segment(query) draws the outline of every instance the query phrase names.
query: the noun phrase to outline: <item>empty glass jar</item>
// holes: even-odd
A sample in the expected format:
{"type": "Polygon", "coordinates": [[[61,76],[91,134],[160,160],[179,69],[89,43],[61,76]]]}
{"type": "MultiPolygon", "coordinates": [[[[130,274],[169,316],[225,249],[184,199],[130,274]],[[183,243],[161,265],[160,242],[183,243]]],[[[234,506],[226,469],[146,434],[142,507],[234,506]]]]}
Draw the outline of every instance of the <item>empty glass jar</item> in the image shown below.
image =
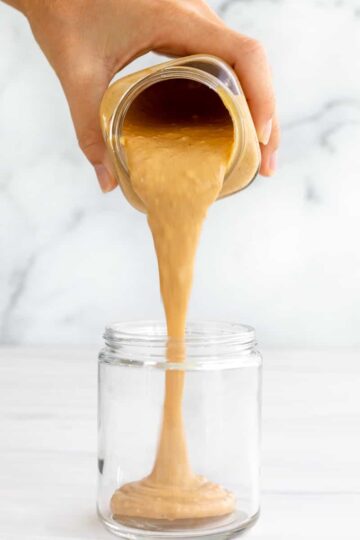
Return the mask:
{"type": "MultiPolygon", "coordinates": [[[[108,529],[119,536],[128,539],[214,538],[218,540],[229,538],[254,523],[259,513],[259,448],[260,426],[261,358],[256,346],[254,329],[240,324],[204,322],[188,324],[183,362],[167,362],[167,344],[166,329],[163,323],[151,321],[113,324],[105,329],[105,346],[99,354],[99,392],[98,511],[100,518],[108,529]],[[158,438],[163,434],[166,417],[164,410],[164,391],[169,377],[179,381],[182,389],[182,396],[176,422],[182,423],[180,430],[187,462],[178,478],[176,471],[182,459],[175,460],[175,473],[155,478],[155,472],[161,451],[158,438]]],[[[169,436],[179,437],[173,429],[169,436]]]]}

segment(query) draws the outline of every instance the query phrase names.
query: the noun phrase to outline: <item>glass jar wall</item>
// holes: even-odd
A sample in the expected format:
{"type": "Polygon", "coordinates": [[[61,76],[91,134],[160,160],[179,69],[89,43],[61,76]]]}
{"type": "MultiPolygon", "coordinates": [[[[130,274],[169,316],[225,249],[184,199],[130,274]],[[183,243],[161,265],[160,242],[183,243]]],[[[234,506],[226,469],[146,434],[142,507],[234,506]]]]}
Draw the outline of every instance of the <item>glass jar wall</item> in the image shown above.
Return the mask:
{"type": "Polygon", "coordinates": [[[229,538],[255,521],[259,511],[259,432],[261,373],[261,356],[256,348],[254,329],[240,324],[206,322],[188,324],[182,362],[167,362],[167,341],[165,325],[158,322],[135,322],[110,325],[105,332],[105,347],[99,354],[99,392],[98,513],[105,526],[120,537],[131,539],[144,538],[229,538]],[[166,443],[164,437],[168,412],[164,402],[164,391],[170,377],[181,390],[180,410],[172,413],[166,443]],[[164,462],[164,443],[169,452],[164,462]]]}

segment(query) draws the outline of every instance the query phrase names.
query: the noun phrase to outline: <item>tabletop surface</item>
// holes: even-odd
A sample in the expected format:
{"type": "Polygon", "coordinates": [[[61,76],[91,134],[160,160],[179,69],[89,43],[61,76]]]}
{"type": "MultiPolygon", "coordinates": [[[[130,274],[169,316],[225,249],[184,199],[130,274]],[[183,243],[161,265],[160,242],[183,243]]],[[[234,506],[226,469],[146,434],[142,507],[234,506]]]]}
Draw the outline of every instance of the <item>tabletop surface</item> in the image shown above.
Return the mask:
{"type": "MultiPolygon", "coordinates": [[[[264,352],[263,429],[262,456],[262,514],[256,526],[242,537],[252,540],[360,540],[360,351],[318,351],[272,350],[264,352]]],[[[0,348],[0,540],[103,540],[114,538],[98,523],[95,512],[96,479],[96,349],[50,348],[0,348]]]]}

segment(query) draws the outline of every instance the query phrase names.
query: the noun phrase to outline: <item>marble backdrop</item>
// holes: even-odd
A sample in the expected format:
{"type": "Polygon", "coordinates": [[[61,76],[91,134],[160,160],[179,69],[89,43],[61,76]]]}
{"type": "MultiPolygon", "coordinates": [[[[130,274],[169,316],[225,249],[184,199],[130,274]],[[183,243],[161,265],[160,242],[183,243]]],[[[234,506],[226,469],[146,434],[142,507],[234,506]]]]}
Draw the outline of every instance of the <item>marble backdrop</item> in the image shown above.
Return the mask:
{"type": "MultiPolygon", "coordinates": [[[[360,344],[360,26],[360,0],[224,0],[211,2],[232,27],[257,38],[267,47],[273,70],[283,131],[278,174],[272,179],[260,178],[242,194],[218,203],[210,210],[197,260],[196,276],[190,312],[192,318],[231,319],[254,325],[263,346],[312,346],[346,347],[360,344]]],[[[143,216],[132,209],[118,191],[105,196],[101,194],[91,168],[78,150],[65,100],[57,80],[38,49],[23,18],[6,6],[0,5],[0,340],[6,344],[99,343],[104,324],[113,320],[162,317],[156,269],[151,239],[143,216]]],[[[150,55],[135,65],[157,61],[150,55]]]]}

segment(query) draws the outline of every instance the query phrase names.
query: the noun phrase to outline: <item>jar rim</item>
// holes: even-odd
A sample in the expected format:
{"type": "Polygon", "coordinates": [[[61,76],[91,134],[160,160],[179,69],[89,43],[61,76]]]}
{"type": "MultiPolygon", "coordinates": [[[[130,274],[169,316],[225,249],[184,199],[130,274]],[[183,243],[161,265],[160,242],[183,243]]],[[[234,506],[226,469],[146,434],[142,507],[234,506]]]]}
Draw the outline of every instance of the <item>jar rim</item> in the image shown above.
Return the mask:
{"type": "Polygon", "coordinates": [[[185,340],[169,340],[166,331],[166,324],[160,321],[152,320],[117,322],[107,325],[103,336],[106,346],[100,353],[100,359],[108,363],[116,363],[140,366],[151,366],[166,369],[188,370],[197,369],[221,369],[225,367],[238,367],[249,363],[249,353],[255,350],[256,346],[255,330],[251,326],[232,322],[204,321],[192,321],[187,324],[185,340]],[[171,362],[166,359],[168,344],[180,344],[184,346],[184,360],[180,362],[171,362]]]}
{"type": "MultiPolygon", "coordinates": [[[[121,142],[121,136],[126,116],[130,106],[136,97],[145,89],[155,84],[160,83],[168,79],[186,79],[201,83],[217,93],[222,100],[223,100],[219,90],[230,96],[232,91],[220,80],[210,73],[201,70],[190,65],[176,65],[172,66],[166,66],[162,70],[153,72],[131,85],[123,95],[118,103],[110,123],[110,142],[113,148],[115,158],[120,169],[125,175],[129,176],[125,152],[121,142]]],[[[233,148],[226,172],[224,182],[234,169],[235,165],[244,153],[246,132],[243,119],[236,107],[226,107],[233,123],[234,133],[234,143],[233,148]]]]}

